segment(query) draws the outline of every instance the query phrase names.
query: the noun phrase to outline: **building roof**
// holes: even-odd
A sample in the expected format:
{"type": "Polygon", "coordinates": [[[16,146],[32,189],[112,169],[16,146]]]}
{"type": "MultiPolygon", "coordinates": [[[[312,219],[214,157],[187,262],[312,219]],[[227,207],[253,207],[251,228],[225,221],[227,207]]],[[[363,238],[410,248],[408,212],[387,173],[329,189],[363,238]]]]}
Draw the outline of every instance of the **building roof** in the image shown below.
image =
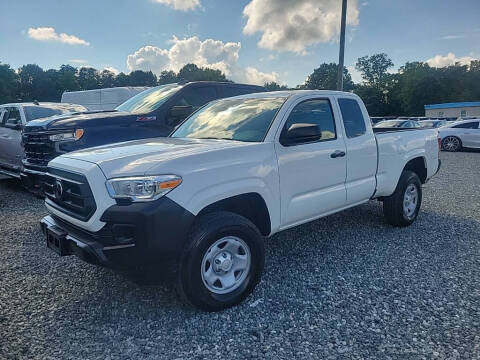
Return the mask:
{"type": "Polygon", "coordinates": [[[480,107],[480,101],[478,102],[466,102],[448,103],[438,104],[424,105],[425,110],[436,109],[458,108],[467,107],[480,107]]]}

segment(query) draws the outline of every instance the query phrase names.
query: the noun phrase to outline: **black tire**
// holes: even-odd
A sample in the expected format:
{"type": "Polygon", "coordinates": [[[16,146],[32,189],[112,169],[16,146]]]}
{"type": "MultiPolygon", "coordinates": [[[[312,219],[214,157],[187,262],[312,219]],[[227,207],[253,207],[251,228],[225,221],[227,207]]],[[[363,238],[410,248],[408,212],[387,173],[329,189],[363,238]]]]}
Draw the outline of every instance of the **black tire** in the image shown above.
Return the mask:
{"type": "Polygon", "coordinates": [[[260,280],[264,265],[264,247],[263,238],[256,226],[246,218],[230,212],[220,211],[207,214],[198,219],[191,232],[187,246],[182,255],[179,266],[178,281],[179,292],[193,305],[203,310],[210,311],[219,311],[242,302],[254,289],[260,280]],[[249,271],[239,287],[228,293],[220,294],[210,291],[205,284],[201,273],[204,256],[212,245],[220,239],[228,236],[242,239],[249,249],[251,258],[249,271]]]}
{"type": "Polygon", "coordinates": [[[455,152],[460,151],[462,147],[462,143],[460,139],[458,137],[454,136],[446,136],[442,141],[442,149],[449,152],[455,152]]]}
{"type": "Polygon", "coordinates": [[[411,171],[404,170],[401,175],[395,191],[391,196],[385,198],[383,202],[383,210],[386,221],[390,224],[397,227],[403,227],[411,225],[417,217],[420,209],[422,198],[422,192],[421,181],[417,174],[411,171]],[[406,190],[411,185],[415,185],[417,192],[417,202],[415,210],[408,216],[404,208],[404,198],[406,190]]]}

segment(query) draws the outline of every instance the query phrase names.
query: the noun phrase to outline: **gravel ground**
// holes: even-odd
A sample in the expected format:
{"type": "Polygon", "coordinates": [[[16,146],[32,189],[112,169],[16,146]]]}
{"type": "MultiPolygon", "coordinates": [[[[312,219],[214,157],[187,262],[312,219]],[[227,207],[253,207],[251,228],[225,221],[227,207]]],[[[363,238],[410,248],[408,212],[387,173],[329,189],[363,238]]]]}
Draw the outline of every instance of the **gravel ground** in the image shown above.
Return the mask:
{"type": "Polygon", "coordinates": [[[304,358],[480,359],[480,152],[442,154],[443,166],[440,174],[424,187],[423,211],[415,224],[405,229],[395,229],[384,224],[380,202],[373,202],[276,235],[266,241],[266,269],[263,279],[252,296],[242,305],[217,314],[202,313],[184,304],[170,288],[165,286],[140,286],[111,271],[86,264],[73,257],[60,258],[46,248],[37,222],[45,212],[42,201],[25,192],[13,181],[0,182],[0,347],[0,359],[126,359],[259,358],[277,359],[304,358]]]}

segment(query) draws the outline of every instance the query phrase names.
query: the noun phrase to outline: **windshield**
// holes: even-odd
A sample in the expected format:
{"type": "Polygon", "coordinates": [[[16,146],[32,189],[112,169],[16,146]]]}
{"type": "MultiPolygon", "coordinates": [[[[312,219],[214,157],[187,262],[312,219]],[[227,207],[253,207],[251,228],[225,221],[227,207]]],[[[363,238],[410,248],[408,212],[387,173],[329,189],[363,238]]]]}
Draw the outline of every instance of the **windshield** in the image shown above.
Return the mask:
{"type": "Polygon", "coordinates": [[[421,121],[420,123],[419,121],[420,127],[425,128],[433,128],[441,126],[443,123],[439,121],[421,121]]]}
{"type": "Polygon", "coordinates": [[[59,105],[39,106],[34,105],[30,106],[24,106],[24,109],[27,122],[32,120],[59,115],[80,112],[84,112],[88,111],[86,108],[80,105],[70,104],[57,104],[59,105]]]}
{"type": "Polygon", "coordinates": [[[403,121],[383,121],[374,125],[374,127],[383,128],[392,128],[399,127],[405,122],[403,121]]]}
{"type": "Polygon", "coordinates": [[[194,114],[185,121],[171,136],[175,138],[216,139],[222,139],[251,142],[260,142],[264,139],[272,121],[279,108],[281,107],[286,98],[284,97],[277,97],[275,98],[256,98],[226,99],[217,101],[208,105],[194,114]]]}
{"type": "Polygon", "coordinates": [[[131,98],[120,105],[116,109],[117,111],[133,113],[134,114],[144,114],[149,113],[157,109],[175,93],[184,86],[176,84],[169,84],[161,86],[152,88],[144,91],[131,98]]]}

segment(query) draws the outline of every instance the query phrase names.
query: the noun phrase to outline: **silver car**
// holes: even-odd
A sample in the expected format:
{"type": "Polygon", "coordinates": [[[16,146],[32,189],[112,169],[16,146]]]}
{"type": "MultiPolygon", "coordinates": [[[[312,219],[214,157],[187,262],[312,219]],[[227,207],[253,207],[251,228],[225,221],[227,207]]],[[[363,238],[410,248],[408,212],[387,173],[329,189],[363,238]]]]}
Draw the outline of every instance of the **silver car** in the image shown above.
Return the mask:
{"type": "Polygon", "coordinates": [[[6,175],[19,178],[22,167],[23,149],[21,142],[22,137],[21,132],[24,125],[31,120],[75,112],[84,112],[88,110],[81,105],[61,103],[12,103],[0,105],[0,174],[6,175]]]}
{"type": "Polygon", "coordinates": [[[439,137],[441,138],[442,148],[446,151],[452,151],[450,152],[458,151],[463,148],[480,148],[480,119],[472,119],[470,120],[466,120],[454,122],[443,127],[439,128],[439,137]]]}

